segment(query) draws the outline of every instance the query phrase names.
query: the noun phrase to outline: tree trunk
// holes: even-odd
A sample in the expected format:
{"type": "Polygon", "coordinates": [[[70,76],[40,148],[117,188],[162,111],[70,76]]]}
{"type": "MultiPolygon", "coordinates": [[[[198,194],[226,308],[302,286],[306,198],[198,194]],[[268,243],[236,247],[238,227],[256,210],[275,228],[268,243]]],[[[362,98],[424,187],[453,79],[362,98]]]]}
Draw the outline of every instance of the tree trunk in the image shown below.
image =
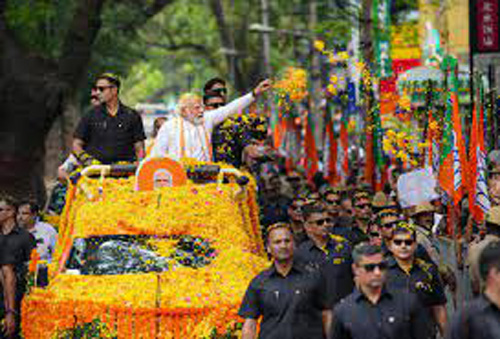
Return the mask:
{"type": "MultiPolygon", "coordinates": [[[[81,0],[76,11],[65,41],[62,55],[57,63],[37,57],[15,39],[15,35],[8,28],[4,17],[5,1],[0,1],[0,71],[1,75],[0,84],[0,191],[12,195],[17,198],[33,198],[41,205],[45,204],[46,196],[44,181],[45,159],[45,140],[55,120],[62,113],[77,89],[81,78],[88,66],[92,45],[100,26],[100,14],[105,0],[81,0]]],[[[76,115],[73,110],[71,119],[75,120],[76,115]]]]}
{"type": "MultiPolygon", "coordinates": [[[[87,71],[91,56],[94,42],[101,27],[101,14],[106,0],[79,0],[62,45],[61,57],[57,60],[45,60],[34,55],[31,51],[20,44],[7,26],[5,18],[5,9],[8,0],[0,0],[0,176],[0,193],[7,193],[19,198],[33,197],[42,206],[46,200],[44,180],[46,141],[47,136],[57,118],[61,118],[61,148],[63,152],[68,150],[72,133],[79,117],[79,110],[76,99],[81,82],[87,71]]],[[[142,24],[174,1],[172,0],[144,1],[145,10],[141,20],[135,20],[132,29],[142,24]]],[[[63,155],[55,151],[56,157],[63,155]]]]}
{"type": "Polygon", "coordinates": [[[247,90],[244,77],[240,69],[238,58],[238,52],[235,46],[233,35],[226,22],[224,8],[221,0],[210,0],[209,4],[213,14],[214,14],[218,26],[221,43],[223,47],[223,52],[226,57],[228,72],[230,75],[230,82],[232,82],[236,90],[241,93],[247,90]]]}
{"type": "Polygon", "coordinates": [[[372,34],[373,30],[372,13],[373,0],[362,0],[362,16],[360,28],[361,32],[361,39],[360,46],[363,53],[363,60],[369,68],[372,65],[374,56],[373,47],[373,41],[372,34]]]}

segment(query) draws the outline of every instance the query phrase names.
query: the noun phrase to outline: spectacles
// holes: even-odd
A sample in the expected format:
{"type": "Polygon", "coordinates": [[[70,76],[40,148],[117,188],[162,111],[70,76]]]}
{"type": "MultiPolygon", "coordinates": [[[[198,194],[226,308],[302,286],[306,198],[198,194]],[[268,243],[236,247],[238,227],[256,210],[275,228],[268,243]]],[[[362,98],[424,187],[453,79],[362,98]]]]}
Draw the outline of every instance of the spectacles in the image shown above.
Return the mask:
{"type": "Polygon", "coordinates": [[[366,272],[372,272],[378,267],[380,271],[382,271],[386,270],[388,266],[386,262],[382,262],[378,263],[374,263],[366,264],[362,265],[366,272]]]}
{"type": "Polygon", "coordinates": [[[218,89],[213,89],[210,91],[215,92],[221,94],[227,94],[227,88],[216,88],[218,89]]]}
{"type": "Polygon", "coordinates": [[[111,88],[116,86],[108,85],[110,86],[94,86],[93,89],[98,91],[100,92],[104,92],[106,89],[111,88]]]}
{"type": "Polygon", "coordinates": [[[216,109],[220,107],[225,106],[225,104],[223,103],[214,103],[212,104],[207,104],[206,107],[210,107],[216,109]]]}
{"type": "Polygon", "coordinates": [[[355,207],[360,209],[364,209],[368,207],[372,207],[371,206],[370,204],[358,204],[360,205],[356,205],[355,207]]]}
{"type": "Polygon", "coordinates": [[[371,232],[368,234],[372,237],[380,237],[380,233],[378,232],[371,232]]]}
{"type": "Polygon", "coordinates": [[[403,242],[406,246],[410,246],[413,245],[415,241],[411,239],[404,240],[398,239],[394,239],[393,242],[396,246],[402,246],[403,242]]]}
{"type": "Polygon", "coordinates": [[[315,221],[311,221],[311,223],[315,223],[316,225],[321,226],[329,224],[331,224],[332,220],[331,218],[327,218],[323,219],[320,219],[315,221]]]}

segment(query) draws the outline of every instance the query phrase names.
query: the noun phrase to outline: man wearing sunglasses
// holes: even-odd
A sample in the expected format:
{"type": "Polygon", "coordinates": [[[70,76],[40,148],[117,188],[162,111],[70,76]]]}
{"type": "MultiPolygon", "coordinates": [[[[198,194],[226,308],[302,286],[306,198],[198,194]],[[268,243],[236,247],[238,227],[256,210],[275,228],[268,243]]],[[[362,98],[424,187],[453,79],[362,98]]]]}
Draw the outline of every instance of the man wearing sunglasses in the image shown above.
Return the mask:
{"type": "MultiPolygon", "coordinates": [[[[400,217],[393,209],[384,209],[378,213],[377,218],[381,233],[382,237],[382,243],[381,247],[384,255],[391,255],[390,246],[390,242],[392,238],[394,228],[395,228],[402,219],[400,217]]],[[[432,261],[432,260],[425,247],[421,244],[417,242],[417,247],[416,251],[415,256],[425,261],[432,261]]]]}
{"type": "Polygon", "coordinates": [[[334,220],[338,219],[340,208],[340,196],[337,190],[331,189],[333,188],[329,188],[323,193],[322,197],[324,204],[325,202],[326,209],[330,217],[334,220]]]}
{"type": "Polygon", "coordinates": [[[144,142],[146,138],[141,117],[137,112],[121,103],[119,99],[120,81],[117,76],[109,73],[98,75],[92,95],[97,95],[102,104],[93,111],[83,116],[75,130],[73,144],[73,152],[80,162],[86,165],[91,164],[93,159],[105,164],[110,164],[122,161],[131,162],[140,160],[145,156],[144,142]]]}
{"type": "Polygon", "coordinates": [[[372,214],[371,202],[370,195],[366,191],[355,192],[353,201],[354,219],[354,224],[352,230],[355,239],[354,244],[355,245],[368,240],[368,227],[372,214]]]}
{"type": "Polygon", "coordinates": [[[295,198],[290,205],[287,210],[290,224],[293,232],[295,245],[300,246],[304,242],[308,240],[308,238],[304,228],[304,221],[302,211],[302,209],[306,202],[306,198],[300,196],[295,198]]]}
{"type": "Polygon", "coordinates": [[[402,220],[394,229],[390,243],[390,249],[393,255],[388,258],[387,286],[394,290],[399,290],[405,293],[414,293],[427,310],[426,314],[429,324],[428,329],[430,338],[435,338],[436,332],[436,325],[438,326],[441,336],[443,336],[446,328],[447,317],[446,304],[447,300],[444,291],[444,287],[439,275],[438,269],[436,265],[430,261],[425,261],[416,257],[415,254],[417,246],[415,225],[402,220]]]}
{"type": "MultiPolygon", "coordinates": [[[[212,133],[213,156],[215,161],[228,163],[238,168],[242,165],[242,157],[244,148],[249,145],[245,141],[245,132],[248,127],[248,121],[242,117],[233,116],[227,119],[222,123],[215,127],[212,133]]],[[[204,96],[205,106],[207,110],[217,109],[226,105],[228,96],[227,84],[223,79],[216,77],[208,80],[204,87],[204,96]]]]}
{"type": "Polygon", "coordinates": [[[216,94],[222,98],[225,104],[227,101],[227,90],[226,81],[221,78],[217,77],[216,77],[207,81],[203,89],[204,94],[211,92],[216,94]]]}
{"type": "Polygon", "coordinates": [[[304,228],[309,239],[298,246],[296,256],[298,260],[307,266],[317,270],[322,270],[327,278],[330,292],[335,303],[352,292],[353,287],[353,278],[351,268],[352,262],[350,252],[351,251],[349,243],[346,239],[340,236],[330,234],[328,228],[332,226],[332,221],[328,213],[321,204],[312,204],[302,206],[302,212],[304,220],[304,228]]]}
{"type": "MultiPolygon", "coordinates": [[[[244,131],[244,127],[241,121],[238,123],[235,117],[230,117],[216,127],[212,133],[213,156],[215,161],[228,163],[238,168],[241,166],[243,149],[242,140],[244,131]]],[[[215,87],[216,91],[209,90],[204,92],[203,99],[205,111],[210,111],[218,109],[226,105],[226,89],[224,84],[224,87],[215,87]]],[[[221,86],[221,83],[216,82],[214,86],[221,86]]]]}
{"type": "Polygon", "coordinates": [[[425,331],[426,326],[423,308],[415,295],[392,290],[387,288],[385,283],[387,266],[380,248],[363,242],[355,247],[352,254],[354,262],[352,267],[356,280],[356,289],[347,297],[335,307],[333,317],[332,334],[331,339],[427,339],[425,331]]]}

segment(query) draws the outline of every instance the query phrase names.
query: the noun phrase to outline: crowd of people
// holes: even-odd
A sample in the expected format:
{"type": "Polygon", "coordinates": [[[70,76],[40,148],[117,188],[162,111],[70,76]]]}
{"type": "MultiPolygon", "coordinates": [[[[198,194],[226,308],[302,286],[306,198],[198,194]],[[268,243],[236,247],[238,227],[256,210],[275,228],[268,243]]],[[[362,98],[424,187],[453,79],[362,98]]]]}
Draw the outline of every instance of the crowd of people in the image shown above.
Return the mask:
{"type": "MultiPolygon", "coordinates": [[[[249,93],[228,103],[228,91],[224,79],[215,78],[207,82],[201,95],[189,93],[180,96],[176,116],[155,120],[153,139],[145,143],[146,137],[140,115],[119,101],[120,81],[115,75],[106,73],[97,77],[91,93],[92,110],[82,117],[75,131],[71,154],[59,168],[57,175],[62,188],[76,169],[100,163],[138,162],[148,157],[194,158],[200,161],[222,161],[247,170],[256,178],[265,248],[273,264],[252,280],[241,303],[239,314],[244,320],[242,335],[244,339],[255,338],[353,338],[415,338],[500,338],[500,206],[495,206],[487,213],[485,224],[474,225],[469,233],[457,240],[456,265],[451,264],[448,252],[443,251],[442,239],[451,239],[445,232],[446,214],[439,200],[424,202],[410,208],[401,208],[396,187],[397,175],[383,191],[375,192],[360,180],[353,167],[352,178],[342,185],[331,186],[319,172],[310,182],[301,168],[286,168],[283,156],[269,145],[265,118],[257,114],[239,115],[245,109],[253,111],[253,102],[272,87],[270,80],[262,81],[249,93]],[[457,287],[461,276],[468,270],[474,299],[465,305],[457,287]],[[460,259],[467,249],[467,260],[460,259]]],[[[18,338],[20,305],[25,288],[26,264],[33,255],[32,248],[43,262],[50,262],[57,238],[57,231],[39,218],[40,209],[31,200],[18,203],[7,197],[0,197],[0,257],[2,296],[0,314],[4,328],[2,336],[18,338]]],[[[498,167],[492,166],[490,173],[490,187],[494,206],[500,181],[498,167]]],[[[64,188],[50,200],[49,210],[58,212],[64,203],[64,188]]],[[[462,235],[459,217],[456,227],[462,235]]]]}

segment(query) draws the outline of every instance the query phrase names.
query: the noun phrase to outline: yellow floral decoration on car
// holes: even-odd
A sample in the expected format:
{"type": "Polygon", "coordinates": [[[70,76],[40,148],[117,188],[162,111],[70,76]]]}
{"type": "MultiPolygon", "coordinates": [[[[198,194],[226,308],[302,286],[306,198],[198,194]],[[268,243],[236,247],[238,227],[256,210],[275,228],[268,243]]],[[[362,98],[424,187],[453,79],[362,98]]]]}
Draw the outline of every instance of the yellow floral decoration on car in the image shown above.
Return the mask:
{"type": "MultiPolygon", "coordinates": [[[[250,280],[269,264],[264,254],[258,218],[255,181],[251,177],[244,194],[234,194],[241,189],[236,183],[221,184],[213,183],[202,185],[191,182],[183,186],[159,188],[153,191],[134,192],[134,178],[107,178],[103,180],[82,177],[76,185],[70,185],[66,206],[61,216],[60,233],[53,261],[49,266],[50,284],[45,288],[35,288],[25,297],[22,307],[22,328],[25,339],[57,337],[58,333],[82,324],[97,321],[103,324],[119,338],[208,338],[213,332],[222,335],[240,321],[237,310],[250,280]],[[146,242],[159,256],[168,257],[175,251],[176,239],[183,236],[191,236],[208,241],[216,253],[207,265],[197,268],[180,265],[170,265],[167,271],[136,274],[97,275],[71,274],[66,268],[75,239],[115,235],[150,237],[146,242]]],[[[202,164],[185,158],[183,164],[185,168],[202,164]]]]}

